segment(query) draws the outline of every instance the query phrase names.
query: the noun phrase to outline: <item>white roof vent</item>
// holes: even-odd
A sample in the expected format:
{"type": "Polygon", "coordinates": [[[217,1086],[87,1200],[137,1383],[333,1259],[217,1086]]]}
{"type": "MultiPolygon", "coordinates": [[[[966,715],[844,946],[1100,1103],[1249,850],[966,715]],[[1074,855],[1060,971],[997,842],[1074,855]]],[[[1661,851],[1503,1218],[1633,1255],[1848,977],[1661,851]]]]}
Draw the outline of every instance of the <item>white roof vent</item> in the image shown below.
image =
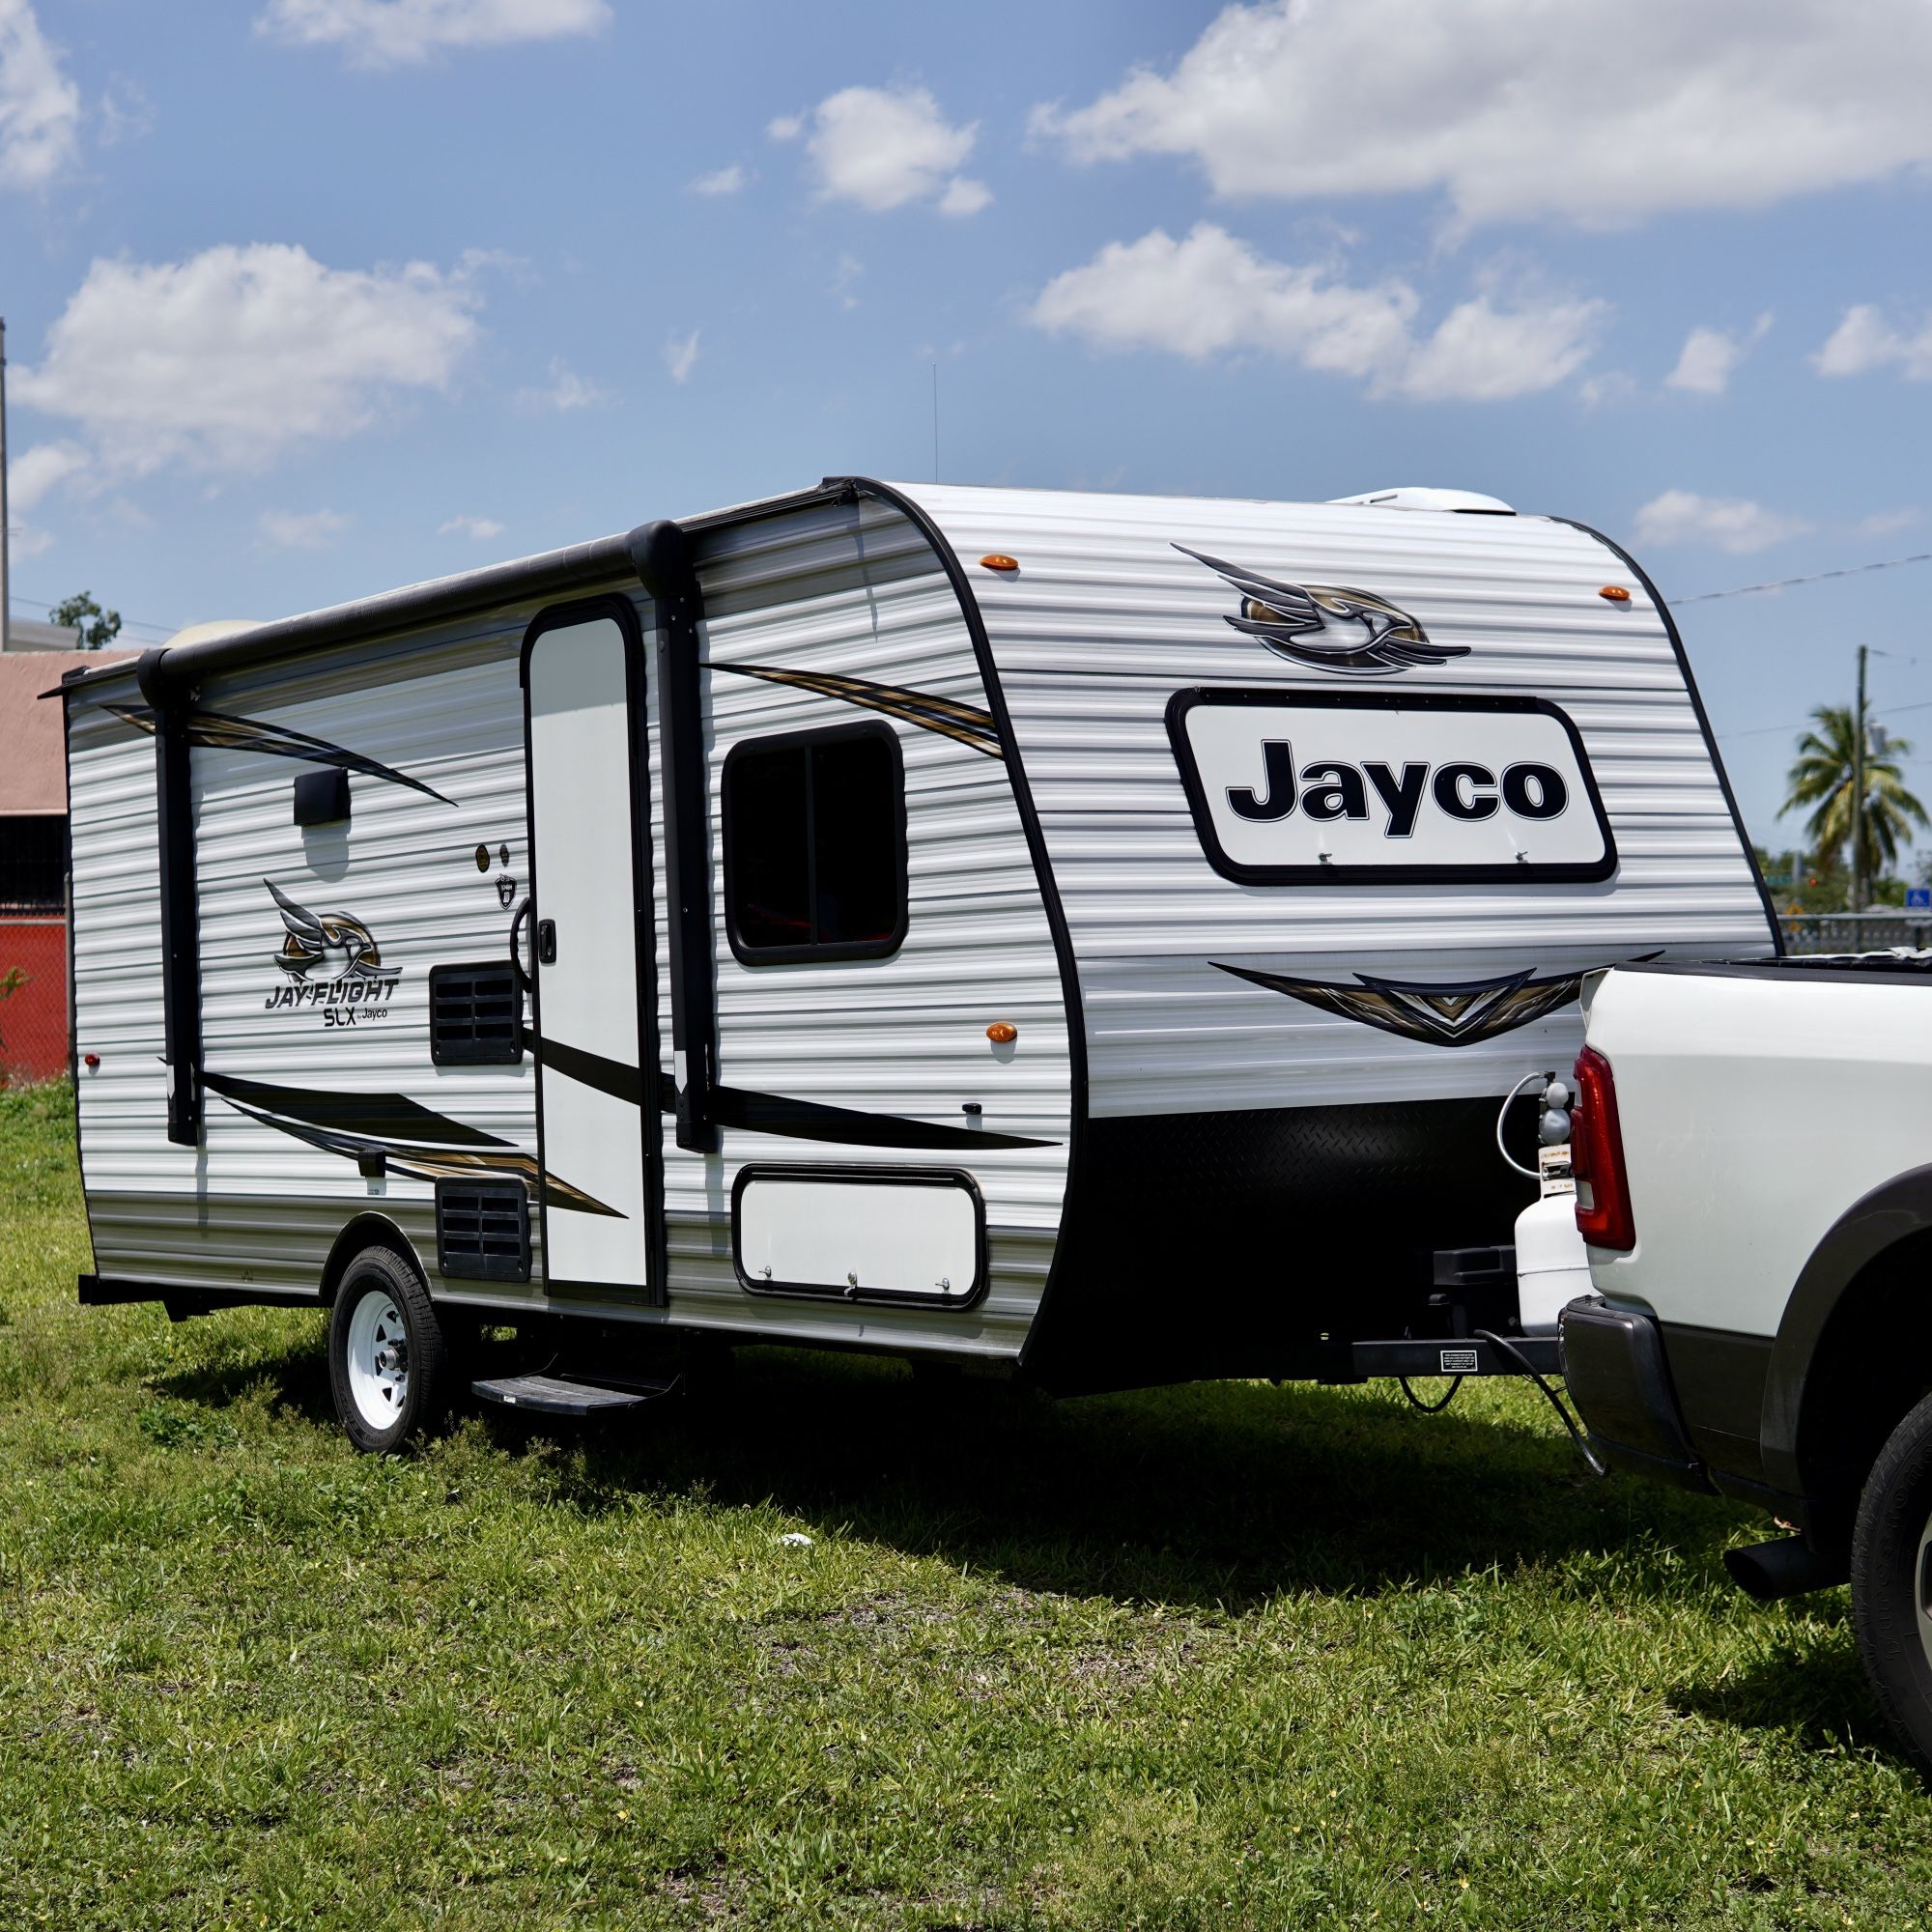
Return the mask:
{"type": "Polygon", "coordinates": [[[1516,515],[1512,506],[1493,497],[1466,491],[1416,486],[1407,486],[1367,493],[1328,500],[1340,504],[1411,510],[1428,510],[1500,515],[1516,515]]]}
{"type": "Polygon", "coordinates": [[[173,634],[165,642],[164,648],[172,648],[184,645],[198,643],[258,628],[258,620],[231,620],[207,621],[188,625],[173,634]]]}

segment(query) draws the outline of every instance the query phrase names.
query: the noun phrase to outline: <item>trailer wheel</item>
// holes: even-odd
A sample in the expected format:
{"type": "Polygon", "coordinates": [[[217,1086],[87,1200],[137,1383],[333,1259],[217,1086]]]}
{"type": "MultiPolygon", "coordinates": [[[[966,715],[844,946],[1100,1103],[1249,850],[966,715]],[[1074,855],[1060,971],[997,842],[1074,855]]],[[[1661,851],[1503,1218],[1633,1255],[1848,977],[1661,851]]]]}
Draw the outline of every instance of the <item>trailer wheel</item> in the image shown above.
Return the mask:
{"type": "Polygon", "coordinates": [[[330,1382],[336,1409],[352,1444],[367,1454],[391,1454],[440,1413],[449,1382],[449,1352],[429,1295],[409,1263],[393,1250],[378,1246],[365,1249],[352,1262],[339,1287],[331,1314],[328,1340],[330,1382]]]}
{"type": "Polygon", "coordinates": [[[1852,1548],[1853,1621],[1862,1660],[1879,1706],[1920,1775],[1932,1781],[1932,1396],[1911,1410],[1887,1441],[1862,1491],[1852,1548]]]}

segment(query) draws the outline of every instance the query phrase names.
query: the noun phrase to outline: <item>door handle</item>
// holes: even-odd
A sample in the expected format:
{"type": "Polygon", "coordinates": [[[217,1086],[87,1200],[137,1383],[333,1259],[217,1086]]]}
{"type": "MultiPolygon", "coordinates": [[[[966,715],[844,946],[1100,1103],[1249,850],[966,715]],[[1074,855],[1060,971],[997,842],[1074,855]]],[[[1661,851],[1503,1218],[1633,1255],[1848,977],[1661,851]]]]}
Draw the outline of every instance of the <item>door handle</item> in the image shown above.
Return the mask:
{"type": "Polygon", "coordinates": [[[536,951],[538,962],[543,965],[554,964],[556,957],[556,929],[554,920],[541,919],[536,922],[536,951]]]}

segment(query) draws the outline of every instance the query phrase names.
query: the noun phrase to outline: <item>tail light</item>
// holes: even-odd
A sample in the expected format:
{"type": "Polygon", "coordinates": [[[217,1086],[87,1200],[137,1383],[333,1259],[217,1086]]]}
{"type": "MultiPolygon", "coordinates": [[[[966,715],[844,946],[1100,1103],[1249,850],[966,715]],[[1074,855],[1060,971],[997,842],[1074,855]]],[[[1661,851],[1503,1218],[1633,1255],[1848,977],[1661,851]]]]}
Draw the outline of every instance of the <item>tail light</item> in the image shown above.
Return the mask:
{"type": "Polygon", "coordinates": [[[1587,1245],[1624,1253],[1635,1248],[1636,1238],[1610,1062],[1595,1048],[1585,1046],[1576,1065],[1577,1098],[1572,1117],[1572,1171],[1577,1184],[1576,1214],[1578,1229],[1587,1245]]]}

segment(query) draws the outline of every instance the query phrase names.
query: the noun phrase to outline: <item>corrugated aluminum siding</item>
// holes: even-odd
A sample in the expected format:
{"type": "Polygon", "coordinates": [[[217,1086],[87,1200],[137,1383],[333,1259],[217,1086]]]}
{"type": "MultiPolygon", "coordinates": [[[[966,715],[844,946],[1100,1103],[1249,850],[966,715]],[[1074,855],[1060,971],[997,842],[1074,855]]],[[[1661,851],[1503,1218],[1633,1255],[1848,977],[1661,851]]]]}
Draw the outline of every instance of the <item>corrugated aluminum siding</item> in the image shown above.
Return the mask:
{"type": "Polygon", "coordinates": [[[1407,1040],[1230,978],[1209,961],[1341,982],[1360,972],[1436,985],[1520,971],[1554,977],[1647,952],[1756,954],[1772,949],[1765,910],[1661,614],[1618,556],[1596,538],[1555,520],[1336,506],[904,486],[950,539],[979,599],[1073,939],[1087,1029],[1092,1112],[1101,1117],[1500,1094],[1520,1071],[1568,1065],[1582,1039],[1577,1007],[1484,1043],[1450,1049],[1407,1040]],[[1189,813],[1163,716],[1173,691],[1192,685],[1535,695],[1555,701],[1579,727],[1615,833],[1621,866],[1605,885],[1297,887],[1235,885],[1209,868],[1189,813]],[[1471,647],[1448,666],[1365,680],[1302,669],[1227,625],[1236,594],[1176,542],[1281,580],[1361,585],[1415,613],[1432,639],[1471,647]],[[1012,576],[979,565],[993,551],[1020,559],[1012,576]],[[1617,582],[1633,591],[1621,608],[1597,595],[1617,582]]]}
{"type": "MultiPolygon", "coordinates": [[[[322,739],[427,782],[448,803],[370,775],[352,774],[350,822],[299,829],[293,822],[293,781],[319,766],[250,751],[196,745],[192,755],[205,1064],[209,1071],[282,1087],[358,1094],[397,1094],[535,1153],[534,1065],[434,1066],[428,1050],[427,981],[431,965],[505,957],[509,919],[497,895],[498,849],[507,844],[520,898],[527,884],[522,709],[516,657],[530,611],[516,610],[376,645],[355,646],[209,681],[201,707],[322,739]],[[314,914],[349,913],[366,924],[400,982],[379,1018],[365,1009],[352,1028],[327,1025],[322,1006],[270,1007],[290,978],[275,961],[286,929],[267,881],[314,914]],[[487,872],[474,863],[479,843],[492,854],[487,872]]],[[[355,1162],[256,1121],[211,1090],[201,1149],[174,1147],[165,1138],[154,739],[104,712],[98,700],[141,705],[130,679],[73,699],[75,950],[80,1049],[101,1054],[101,1068],[81,1080],[82,1156],[101,1274],[226,1289],[315,1293],[333,1239],[356,1213],[382,1213],[404,1230],[438,1291],[432,1182],[395,1174],[365,1179],[355,1162]]],[[[451,1281],[456,1294],[519,1294],[517,1287],[451,1281]]]]}
{"type": "MultiPolygon", "coordinates": [[[[1015,1353],[1043,1289],[1065,1193],[1071,1099],[1066,1015],[1044,907],[1004,760],[895,720],[906,778],[910,925],[904,945],[888,959],[745,967],[730,951],[723,924],[722,771],[732,746],[761,735],[880,718],[847,702],[733,673],[725,667],[748,664],[865,678],[983,707],[987,701],[959,601],[923,535],[901,516],[872,503],[823,506],[705,532],[699,548],[721,1080],[730,1087],[953,1126],[964,1125],[963,1102],[980,1100],[985,1128],[1050,1142],[1040,1149],[948,1152],[839,1146],[725,1128],[717,1159],[665,1150],[672,1318],[755,1332],[940,1346],[996,1355],[1015,1353]],[[727,1208],[732,1179],[747,1161],[967,1168],[986,1200],[991,1287],[972,1310],[845,1305],[749,1294],[732,1269],[727,1208]],[[995,1018],[1017,1024],[1021,1037],[1009,1061],[996,1054],[983,1030],[995,1018]]],[[[664,850],[656,693],[652,693],[654,845],[664,850]]],[[[667,917],[659,896],[660,983],[668,983],[667,917]]]]}

